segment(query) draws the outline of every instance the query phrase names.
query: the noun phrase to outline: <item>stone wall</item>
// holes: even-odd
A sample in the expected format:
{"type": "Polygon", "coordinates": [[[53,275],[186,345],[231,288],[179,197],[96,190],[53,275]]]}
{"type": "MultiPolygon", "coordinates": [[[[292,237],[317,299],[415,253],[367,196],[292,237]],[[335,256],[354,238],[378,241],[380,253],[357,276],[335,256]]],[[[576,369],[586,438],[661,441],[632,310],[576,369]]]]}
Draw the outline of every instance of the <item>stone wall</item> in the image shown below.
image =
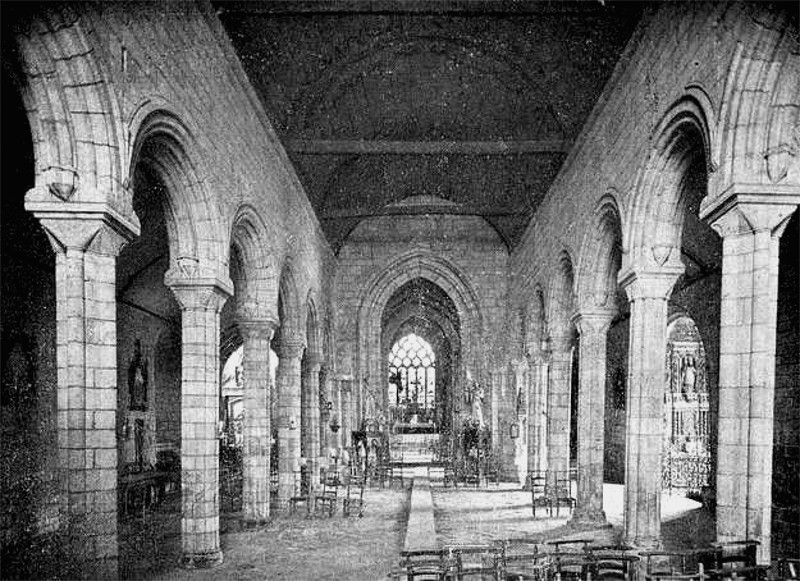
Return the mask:
{"type": "MultiPolygon", "coordinates": [[[[379,353],[380,345],[367,345],[368,353],[362,353],[364,347],[359,346],[359,316],[363,308],[376,308],[378,325],[383,305],[363,305],[376,280],[396,263],[409,256],[434,257],[459,278],[474,296],[478,313],[460,313],[462,352],[472,360],[462,360],[464,367],[470,369],[474,377],[484,382],[487,404],[490,397],[489,374],[493,358],[493,339],[503,342],[507,335],[502,331],[505,303],[508,252],[496,232],[484,221],[478,217],[429,215],[381,217],[366,219],[352,232],[339,252],[335,284],[335,328],[337,360],[340,372],[352,374],[364,373],[388,354],[379,353]],[[470,322],[480,320],[483,329],[469,328],[470,322]]],[[[403,276],[422,276],[441,286],[442,282],[424,268],[401,266],[395,274],[401,285],[403,276]]],[[[454,374],[458,386],[463,386],[463,370],[454,374]]],[[[458,297],[451,296],[459,309],[464,308],[458,297]]],[[[461,404],[462,412],[468,407],[465,402],[456,402],[461,404]]]]}

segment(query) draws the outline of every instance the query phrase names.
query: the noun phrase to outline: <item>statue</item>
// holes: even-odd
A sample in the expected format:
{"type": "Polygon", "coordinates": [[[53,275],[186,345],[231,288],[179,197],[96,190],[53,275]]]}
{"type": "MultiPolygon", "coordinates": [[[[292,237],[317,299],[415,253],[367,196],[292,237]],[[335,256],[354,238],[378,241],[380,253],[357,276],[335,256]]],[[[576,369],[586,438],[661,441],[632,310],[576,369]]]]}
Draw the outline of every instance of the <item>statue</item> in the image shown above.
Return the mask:
{"type": "Polygon", "coordinates": [[[129,366],[128,373],[129,401],[129,410],[147,411],[148,370],[147,361],[143,356],[141,350],[141,341],[136,339],[134,349],[134,354],[129,366]]]}
{"type": "Polygon", "coordinates": [[[695,393],[696,379],[696,371],[694,356],[688,355],[683,358],[682,367],[682,377],[681,386],[684,397],[691,393],[695,393]]]}
{"type": "Polygon", "coordinates": [[[483,409],[484,391],[482,386],[478,382],[473,380],[470,391],[471,401],[471,417],[478,425],[480,429],[484,427],[483,409]]]}

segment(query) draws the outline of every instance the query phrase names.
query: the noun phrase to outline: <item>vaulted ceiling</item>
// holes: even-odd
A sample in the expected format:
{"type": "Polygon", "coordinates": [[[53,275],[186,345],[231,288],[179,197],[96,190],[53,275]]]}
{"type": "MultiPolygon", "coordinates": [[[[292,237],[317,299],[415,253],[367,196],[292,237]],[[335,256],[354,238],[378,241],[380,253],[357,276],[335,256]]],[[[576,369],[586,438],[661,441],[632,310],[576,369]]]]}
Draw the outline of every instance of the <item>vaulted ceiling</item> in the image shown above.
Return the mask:
{"type": "Polygon", "coordinates": [[[519,239],[566,156],[611,73],[641,14],[638,4],[594,1],[543,1],[353,0],[330,2],[317,1],[219,2],[216,6],[226,30],[300,178],[332,246],[337,250],[359,221],[373,215],[421,213],[467,214],[484,216],[511,248],[519,239]],[[429,205],[397,205],[402,198],[435,195],[429,205]]]}

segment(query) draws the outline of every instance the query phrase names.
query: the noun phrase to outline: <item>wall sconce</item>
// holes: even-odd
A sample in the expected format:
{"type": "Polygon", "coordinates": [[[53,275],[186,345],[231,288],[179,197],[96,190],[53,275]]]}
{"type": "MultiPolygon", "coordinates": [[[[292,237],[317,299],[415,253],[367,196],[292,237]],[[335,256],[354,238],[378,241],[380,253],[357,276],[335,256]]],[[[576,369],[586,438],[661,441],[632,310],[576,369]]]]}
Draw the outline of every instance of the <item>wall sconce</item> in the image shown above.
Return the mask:
{"type": "Polygon", "coordinates": [[[510,434],[509,434],[511,439],[517,439],[519,436],[519,430],[520,432],[519,424],[518,422],[514,422],[510,424],[510,434]]]}
{"type": "Polygon", "coordinates": [[[550,350],[550,337],[546,335],[541,338],[540,345],[540,350],[545,353],[548,353],[550,350]]]}
{"type": "Polygon", "coordinates": [[[296,430],[297,428],[297,422],[295,418],[294,417],[290,417],[289,422],[289,429],[292,430],[296,430]]]}
{"type": "Polygon", "coordinates": [[[340,425],[336,416],[334,416],[331,421],[329,426],[332,432],[335,433],[339,431],[340,425]]]}

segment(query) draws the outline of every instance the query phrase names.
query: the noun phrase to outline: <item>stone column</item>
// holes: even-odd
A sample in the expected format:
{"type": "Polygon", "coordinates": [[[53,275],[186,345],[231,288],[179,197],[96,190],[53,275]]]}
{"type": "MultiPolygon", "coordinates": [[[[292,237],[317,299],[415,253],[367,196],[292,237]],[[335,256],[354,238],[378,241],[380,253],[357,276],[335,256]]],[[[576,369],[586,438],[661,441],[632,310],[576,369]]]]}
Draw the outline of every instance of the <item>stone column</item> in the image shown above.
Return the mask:
{"type": "Polygon", "coordinates": [[[219,406],[219,312],[230,294],[230,285],[216,279],[183,276],[168,270],[164,281],[172,290],[182,310],[182,367],[181,398],[182,476],[182,543],[184,564],[191,567],[208,567],[222,562],[222,556],[219,543],[219,453],[218,430],[219,406]]]}
{"type": "Polygon", "coordinates": [[[320,354],[307,352],[303,360],[304,365],[303,369],[302,388],[306,396],[302,411],[302,418],[304,442],[303,441],[304,455],[308,461],[309,482],[312,487],[316,487],[319,483],[320,455],[320,410],[319,387],[319,374],[322,361],[320,354]]]}
{"type": "Polygon", "coordinates": [[[56,285],[57,439],[61,491],[60,500],[61,526],[68,530],[75,545],[70,550],[82,560],[82,575],[87,578],[116,578],[118,573],[117,510],[117,457],[116,434],[117,392],[117,357],[115,269],[116,257],[124,244],[138,233],[138,228],[101,204],[25,203],[40,221],[55,251],[56,285]]]}
{"type": "Polygon", "coordinates": [[[338,449],[342,448],[342,440],[341,436],[343,428],[342,427],[343,410],[342,405],[341,388],[342,380],[338,378],[331,382],[331,392],[330,397],[333,405],[331,412],[331,421],[336,418],[340,426],[338,432],[330,432],[330,447],[338,449]]]}
{"type": "Polygon", "coordinates": [[[270,409],[271,405],[270,366],[269,356],[271,339],[279,323],[275,320],[266,319],[254,320],[239,320],[238,326],[243,338],[244,411],[245,409],[243,464],[243,512],[246,521],[256,523],[268,519],[270,512],[270,450],[271,432],[270,409]]]}
{"type": "Polygon", "coordinates": [[[288,499],[294,494],[296,484],[299,480],[300,436],[301,406],[301,359],[305,345],[301,338],[289,336],[282,338],[279,348],[279,362],[277,370],[276,381],[279,385],[278,394],[277,422],[279,451],[278,456],[278,499],[281,504],[288,503],[288,499]]]}
{"type": "Polygon", "coordinates": [[[353,429],[352,394],[353,390],[352,386],[353,380],[342,380],[340,383],[340,404],[341,412],[340,425],[341,423],[339,440],[341,446],[345,448],[349,447],[351,443],[351,432],[353,429]]]}
{"type": "Polygon", "coordinates": [[[182,310],[181,452],[182,512],[182,561],[187,567],[210,567],[221,563],[223,557],[219,541],[219,447],[218,432],[219,410],[219,314],[232,289],[230,283],[212,278],[187,277],[168,270],[164,281],[172,290],[182,310]]]}
{"type": "Polygon", "coordinates": [[[609,310],[583,310],[576,315],[573,320],[580,334],[579,365],[579,383],[577,427],[578,437],[577,466],[577,503],[572,521],[584,523],[605,523],[605,514],[603,509],[604,425],[606,371],[606,344],[607,332],[613,318],[614,313],[609,310]]]}
{"type": "Polygon", "coordinates": [[[530,365],[530,394],[528,402],[528,472],[544,472],[547,468],[547,440],[546,436],[547,422],[547,398],[548,364],[542,355],[534,357],[530,365]]]}
{"type": "Polygon", "coordinates": [[[556,478],[566,478],[569,472],[570,456],[569,442],[570,434],[571,358],[572,337],[566,332],[562,334],[555,334],[551,337],[552,347],[548,391],[548,417],[547,434],[548,442],[547,483],[549,488],[554,487],[556,478]]]}
{"type": "Polygon", "coordinates": [[[514,449],[514,467],[516,471],[514,475],[524,487],[528,470],[528,436],[529,424],[527,419],[530,399],[529,388],[529,368],[525,358],[511,361],[514,374],[514,388],[511,394],[511,420],[517,424],[517,438],[513,441],[514,449]]]}
{"type": "Polygon", "coordinates": [[[778,196],[740,196],[735,201],[712,213],[710,220],[723,238],[722,292],[720,330],[719,401],[717,489],[717,535],[720,542],[743,538],[759,540],[758,561],[770,563],[775,367],[779,255],[779,242],[788,220],[797,207],[798,196],[781,201],[778,196]]]}
{"type": "Polygon", "coordinates": [[[624,516],[624,541],[632,546],[647,549],[660,547],[660,500],[662,484],[662,453],[664,422],[665,359],[667,336],[667,303],[673,286],[683,270],[683,265],[645,272],[628,272],[621,275],[620,282],[625,288],[631,303],[629,361],[628,374],[624,516]]]}
{"type": "Polygon", "coordinates": [[[326,364],[323,363],[320,370],[319,377],[319,390],[320,394],[319,403],[320,418],[318,431],[319,447],[318,465],[322,468],[327,469],[329,458],[329,450],[332,445],[331,441],[329,424],[334,412],[333,409],[333,400],[328,368],[326,364]],[[322,410],[323,401],[330,402],[331,410],[322,410]]]}

